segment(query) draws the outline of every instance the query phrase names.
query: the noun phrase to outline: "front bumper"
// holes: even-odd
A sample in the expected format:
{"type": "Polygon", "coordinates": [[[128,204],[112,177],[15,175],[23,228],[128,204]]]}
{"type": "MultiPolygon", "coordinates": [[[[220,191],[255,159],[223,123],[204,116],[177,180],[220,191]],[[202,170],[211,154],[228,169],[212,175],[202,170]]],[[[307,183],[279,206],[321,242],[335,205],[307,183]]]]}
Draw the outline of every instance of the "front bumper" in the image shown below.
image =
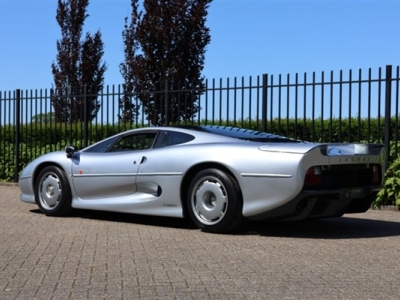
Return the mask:
{"type": "Polygon", "coordinates": [[[34,191],[32,185],[32,177],[20,177],[18,183],[21,192],[20,195],[20,200],[24,202],[31,203],[37,203],[35,202],[35,198],[34,191]]]}

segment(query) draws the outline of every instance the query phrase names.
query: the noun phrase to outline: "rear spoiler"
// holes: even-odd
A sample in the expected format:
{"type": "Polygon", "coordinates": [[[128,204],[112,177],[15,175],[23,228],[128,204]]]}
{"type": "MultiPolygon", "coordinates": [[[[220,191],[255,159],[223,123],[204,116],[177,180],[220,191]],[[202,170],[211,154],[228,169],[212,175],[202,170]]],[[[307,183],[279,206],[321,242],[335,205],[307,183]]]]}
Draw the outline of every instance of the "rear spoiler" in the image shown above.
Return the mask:
{"type": "Polygon", "coordinates": [[[342,143],[332,144],[325,144],[303,143],[289,144],[283,143],[285,144],[268,144],[260,146],[259,150],[263,151],[274,152],[278,152],[298,154],[305,154],[319,147],[322,155],[329,156],[341,156],[364,155],[381,155],[384,150],[384,145],[378,144],[346,144],[342,143]]]}

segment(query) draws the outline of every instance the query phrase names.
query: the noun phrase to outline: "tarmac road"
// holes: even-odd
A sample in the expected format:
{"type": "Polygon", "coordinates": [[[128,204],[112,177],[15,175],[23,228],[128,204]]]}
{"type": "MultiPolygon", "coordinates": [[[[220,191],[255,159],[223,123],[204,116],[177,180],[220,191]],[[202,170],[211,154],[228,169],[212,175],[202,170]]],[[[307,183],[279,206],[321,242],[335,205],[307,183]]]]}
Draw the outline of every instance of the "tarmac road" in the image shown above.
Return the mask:
{"type": "Polygon", "coordinates": [[[347,215],[341,218],[309,222],[283,223],[251,223],[244,231],[229,235],[206,234],[196,229],[188,221],[177,219],[86,211],[80,211],[69,217],[62,218],[46,217],[35,206],[19,201],[19,189],[15,186],[0,186],[0,299],[210,299],[400,299],[400,212],[393,209],[377,211],[371,210],[363,214],[347,215]]]}

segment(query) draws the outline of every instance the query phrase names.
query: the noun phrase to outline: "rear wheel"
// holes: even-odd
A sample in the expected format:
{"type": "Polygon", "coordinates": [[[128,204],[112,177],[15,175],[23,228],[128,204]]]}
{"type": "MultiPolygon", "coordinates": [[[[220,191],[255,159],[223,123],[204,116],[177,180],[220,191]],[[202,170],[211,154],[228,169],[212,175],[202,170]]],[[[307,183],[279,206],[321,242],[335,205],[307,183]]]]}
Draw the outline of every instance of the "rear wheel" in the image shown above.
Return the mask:
{"type": "Polygon", "coordinates": [[[64,171],[58,167],[54,166],[48,166],[41,171],[36,182],[35,189],[35,199],[41,211],[45,214],[51,216],[59,216],[66,215],[71,209],[71,203],[72,199],[70,186],[66,175],[64,171]]]}
{"type": "Polygon", "coordinates": [[[237,229],[243,224],[244,218],[242,214],[243,203],[240,189],[238,184],[234,178],[228,174],[218,169],[205,169],[197,174],[192,180],[189,188],[187,200],[187,205],[190,217],[197,227],[205,231],[217,233],[225,233],[237,229]]]}

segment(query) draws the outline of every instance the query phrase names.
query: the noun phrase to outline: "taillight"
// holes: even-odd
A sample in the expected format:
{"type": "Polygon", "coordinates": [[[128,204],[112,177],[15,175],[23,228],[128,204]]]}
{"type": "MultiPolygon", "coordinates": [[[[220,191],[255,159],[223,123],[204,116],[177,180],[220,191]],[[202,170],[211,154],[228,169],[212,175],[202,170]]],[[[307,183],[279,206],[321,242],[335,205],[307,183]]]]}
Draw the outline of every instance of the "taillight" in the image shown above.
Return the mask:
{"type": "Polygon", "coordinates": [[[306,171],[304,187],[314,187],[321,186],[322,184],[322,171],[321,167],[317,166],[316,167],[312,167],[310,168],[306,171]]]}

